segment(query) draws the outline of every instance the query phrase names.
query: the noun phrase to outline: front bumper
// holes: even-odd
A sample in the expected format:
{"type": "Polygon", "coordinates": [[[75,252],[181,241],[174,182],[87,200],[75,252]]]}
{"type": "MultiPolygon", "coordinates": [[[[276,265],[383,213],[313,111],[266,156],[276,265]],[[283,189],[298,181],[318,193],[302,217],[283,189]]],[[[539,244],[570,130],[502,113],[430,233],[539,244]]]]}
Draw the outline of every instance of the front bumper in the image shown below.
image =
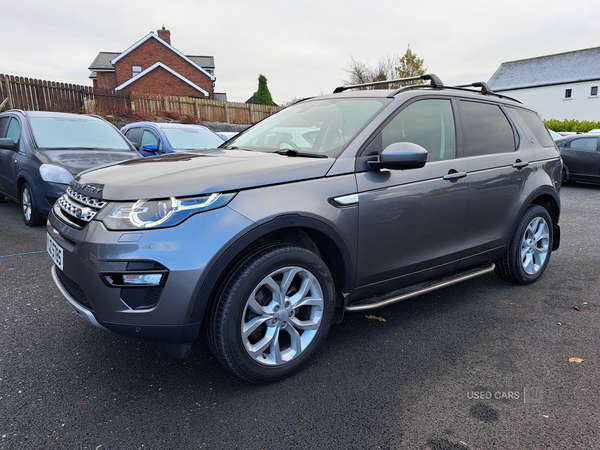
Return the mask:
{"type": "Polygon", "coordinates": [[[209,298],[198,298],[198,292],[209,270],[220,255],[237,236],[253,226],[252,222],[227,207],[195,215],[174,228],[132,231],[108,231],[101,222],[93,221],[81,229],[73,228],[59,219],[60,211],[56,205],[49,215],[47,226],[48,233],[63,250],[63,271],[55,265],[52,270],[55,283],[71,307],[85,320],[95,326],[128,336],[164,344],[190,344],[194,342],[199,332],[202,315],[192,317],[195,306],[203,311],[209,298]],[[139,272],[140,267],[159,267],[166,276],[164,283],[157,287],[132,287],[114,286],[107,282],[107,274],[139,272]]]}

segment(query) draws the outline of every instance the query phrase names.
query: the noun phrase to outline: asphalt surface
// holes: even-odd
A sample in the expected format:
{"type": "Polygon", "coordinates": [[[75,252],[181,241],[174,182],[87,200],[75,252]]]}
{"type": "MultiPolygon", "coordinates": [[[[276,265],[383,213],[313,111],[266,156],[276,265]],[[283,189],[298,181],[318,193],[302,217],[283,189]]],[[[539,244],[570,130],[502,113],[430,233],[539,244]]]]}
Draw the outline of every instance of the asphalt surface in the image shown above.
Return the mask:
{"type": "Polygon", "coordinates": [[[348,314],[341,325],[334,326],[322,350],[307,368],[288,379],[268,385],[254,385],[238,380],[216,362],[200,339],[189,358],[181,361],[160,351],[152,344],[123,337],[89,326],[72,311],[53,284],[50,273],[51,261],[45,250],[45,227],[25,229],[15,203],[0,204],[0,449],[420,449],[600,449],[599,341],[600,333],[600,186],[576,184],[563,187],[562,241],[542,279],[530,286],[516,286],[502,281],[492,274],[369,313],[386,321],[368,318],[365,313],[348,314]],[[575,356],[584,362],[568,362],[575,356]]]}

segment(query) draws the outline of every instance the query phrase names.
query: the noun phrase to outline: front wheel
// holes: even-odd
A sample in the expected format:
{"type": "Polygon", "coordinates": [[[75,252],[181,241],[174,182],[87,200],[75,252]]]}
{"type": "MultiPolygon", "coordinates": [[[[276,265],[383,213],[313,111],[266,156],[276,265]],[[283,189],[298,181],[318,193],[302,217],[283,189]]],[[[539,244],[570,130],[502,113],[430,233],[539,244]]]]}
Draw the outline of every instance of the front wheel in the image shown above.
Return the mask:
{"type": "Polygon", "coordinates": [[[43,225],[45,221],[43,216],[37,209],[34,199],[32,190],[29,184],[26,182],[21,186],[20,197],[20,202],[23,218],[25,225],[33,227],[43,225]]]}
{"type": "Polygon", "coordinates": [[[551,254],[553,242],[553,225],[551,217],[546,209],[538,205],[532,205],[524,213],[514,233],[507,251],[503,257],[496,262],[496,273],[502,278],[508,281],[520,284],[529,284],[535,282],[544,272],[548,264],[551,254]]]}
{"type": "Polygon", "coordinates": [[[211,350],[223,365],[240,377],[251,382],[268,382],[283,378],[298,370],[308,362],[324,341],[331,324],[334,306],[334,283],[328,267],[316,254],[302,247],[285,244],[275,244],[258,250],[248,256],[242,263],[237,265],[227,280],[222,294],[209,314],[206,331],[211,350]]]}

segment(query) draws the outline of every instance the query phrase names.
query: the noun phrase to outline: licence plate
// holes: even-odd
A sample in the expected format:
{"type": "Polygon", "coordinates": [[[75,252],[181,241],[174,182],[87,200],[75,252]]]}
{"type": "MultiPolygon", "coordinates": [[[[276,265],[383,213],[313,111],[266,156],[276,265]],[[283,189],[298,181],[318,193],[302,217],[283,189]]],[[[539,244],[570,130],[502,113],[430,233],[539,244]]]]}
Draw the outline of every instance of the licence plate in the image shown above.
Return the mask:
{"type": "Polygon", "coordinates": [[[63,250],[53,238],[47,233],[47,251],[50,256],[59,269],[63,270],[63,250]]]}

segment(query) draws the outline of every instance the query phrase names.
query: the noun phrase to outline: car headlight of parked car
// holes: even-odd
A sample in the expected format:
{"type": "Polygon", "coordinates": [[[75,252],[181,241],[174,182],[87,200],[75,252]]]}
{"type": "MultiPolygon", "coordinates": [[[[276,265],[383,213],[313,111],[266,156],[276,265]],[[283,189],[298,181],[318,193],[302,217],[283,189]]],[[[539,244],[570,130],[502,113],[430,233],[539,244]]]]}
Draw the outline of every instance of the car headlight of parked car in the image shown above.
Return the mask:
{"type": "Polygon", "coordinates": [[[62,184],[69,184],[73,179],[73,175],[67,170],[63,167],[51,164],[42,164],[39,169],[39,172],[43,180],[47,182],[62,184]]]}
{"type": "Polygon", "coordinates": [[[235,197],[236,193],[214,193],[204,196],[184,198],[179,199],[174,197],[158,200],[139,200],[135,202],[110,203],[97,214],[96,219],[102,221],[109,230],[147,229],[152,228],[164,228],[177,225],[192,215],[225,206],[235,197]]]}

